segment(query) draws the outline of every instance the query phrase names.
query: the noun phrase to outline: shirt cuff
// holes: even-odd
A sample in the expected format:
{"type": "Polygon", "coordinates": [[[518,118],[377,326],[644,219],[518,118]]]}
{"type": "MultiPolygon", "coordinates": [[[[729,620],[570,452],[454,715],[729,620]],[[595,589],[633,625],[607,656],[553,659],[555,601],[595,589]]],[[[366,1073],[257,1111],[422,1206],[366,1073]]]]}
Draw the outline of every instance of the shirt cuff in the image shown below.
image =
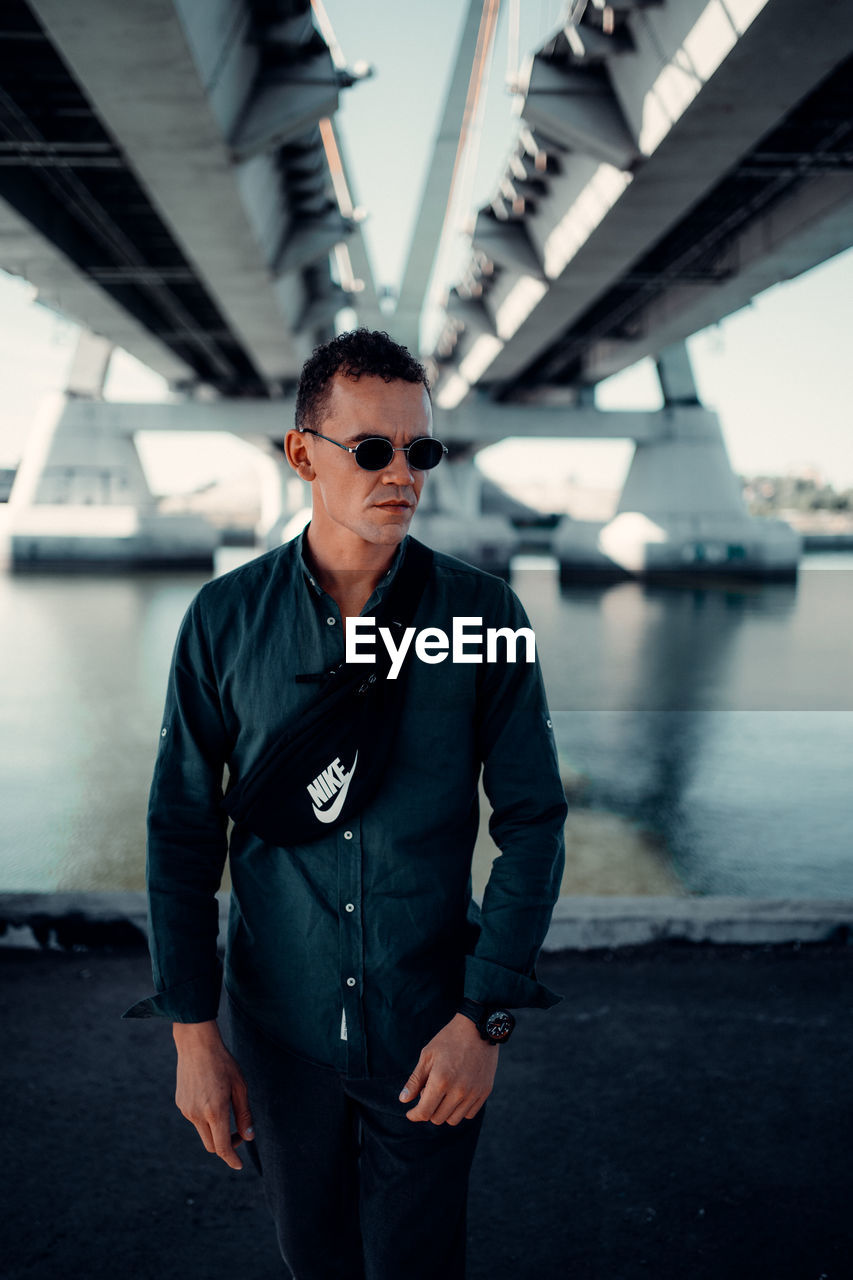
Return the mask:
{"type": "Polygon", "coordinates": [[[480,957],[468,955],[465,960],[464,996],[492,1008],[512,1007],[551,1008],[564,998],[536,980],[535,969],[532,976],[526,976],[480,957]]]}
{"type": "Polygon", "coordinates": [[[221,985],[221,967],[213,974],[188,980],[137,1002],[122,1014],[123,1019],[158,1017],[181,1023],[202,1022],[217,1019],[221,985]]]}

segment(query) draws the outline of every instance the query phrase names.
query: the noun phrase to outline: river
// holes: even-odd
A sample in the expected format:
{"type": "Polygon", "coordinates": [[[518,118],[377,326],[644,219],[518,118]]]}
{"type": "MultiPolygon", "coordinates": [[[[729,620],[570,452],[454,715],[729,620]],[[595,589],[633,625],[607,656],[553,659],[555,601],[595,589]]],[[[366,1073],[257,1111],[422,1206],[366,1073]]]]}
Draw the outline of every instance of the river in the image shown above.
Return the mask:
{"type": "MultiPolygon", "coordinates": [[[[853,553],[806,556],[797,583],[687,589],[626,583],[559,589],[554,565],[544,560],[518,560],[512,579],[534,625],[572,809],[567,829],[568,857],[563,892],[732,894],[767,897],[853,898],[853,553]]],[[[146,574],[0,575],[0,658],[4,686],[0,703],[0,781],[3,809],[0,890],[139,889],[144,879],[144,812],[172,644],[181,616],[204,574],[151,572],[146,574]]],[[[478,856],[480,888],[492,853],[483,846],[478,856]]],[[[223,552],[217,568],[227,568],[234,553],[223,552]]]]}

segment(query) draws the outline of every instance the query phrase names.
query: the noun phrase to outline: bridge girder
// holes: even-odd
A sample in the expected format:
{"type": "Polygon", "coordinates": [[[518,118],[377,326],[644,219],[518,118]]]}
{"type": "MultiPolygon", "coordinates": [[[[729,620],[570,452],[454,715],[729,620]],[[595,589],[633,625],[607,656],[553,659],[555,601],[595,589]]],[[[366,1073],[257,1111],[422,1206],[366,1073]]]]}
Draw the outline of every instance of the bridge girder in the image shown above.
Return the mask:
{"type": "Polygon", "coordinates": [[[547,387],[588,385],[678,341],[744,305],[761,289],[809,268],[853,244],[852,114],[849,95],[853,10],[836,0],[818,0],[806,23],[798,0],[773,0],[723,7],[700,0],[653,6],[615,6],[611,32],[602,31],[602,9],[586,5],[580,26],[568,24],[535,57],[523,109],[525,124],[494,199],[477,217],[469,266],[456,291],[464,301],[476,298],[478,320],[468,325],[453,304],[435,353],[441,372],[436,398],[448,406],[459,402],[473,386],[493,397],[529,399],[547,387]]]}
{"type": "Polygon", "coordinates": [[[334,175],[328,159],[335,140],[330,118],[352,76],[334,63],[325,41],[313,25],[309,0],[296,0],[278,13],[260,0],[150,1],[119,6],[108,0],[10,0],[0,40],[0,220],[15,227],[15,259],[3,256],[3,265],[27,275],[54,302],[173,379],[208,382],[224,395],[272,394],[295,377],[313,343],[332,334],[334,314],[348,299],[330,271],[329,250],[354,230],[351,203],[340,208],[347,180],[337,155],[334,175]],[[130,318],[119,324],[117,306],[130,318]]]}

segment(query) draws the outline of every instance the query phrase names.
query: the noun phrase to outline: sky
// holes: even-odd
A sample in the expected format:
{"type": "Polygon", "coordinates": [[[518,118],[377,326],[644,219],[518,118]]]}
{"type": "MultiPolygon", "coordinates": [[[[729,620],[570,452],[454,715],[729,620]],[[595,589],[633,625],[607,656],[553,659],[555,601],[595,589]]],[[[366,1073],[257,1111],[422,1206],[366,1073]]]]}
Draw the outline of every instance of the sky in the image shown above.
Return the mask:
{"type": "MultiPolygon", "coordinates": [[[[815,469],[838,488],[853,487],[853,365],[850,338],[853,316],[853,249],[796,280],[776,286],[719,325],[694,336],[688,344],[700,393],[705,404],[718,411],[733,468],[744,474],[815,469]]],[[[394,287],[400,280],[465,8],[461,0],[432,0],[428,22],[415,23],[424,10],[409,0],[365,0],[356,7],[346,0],[326,0],[326,9],[348,63],[368,62],[375,73],[344,93],[336,120],[357,202],[367,210],[364,232],[377,283],[394,287]]],[[[28,284],[0,273],[0,370],[4,391],[0,407],[0,467],[16,465],[26,445],[30,425],[44,392],[62,388],[74,347],[77,327],[38,304],[28,284]]],[[[524,54],[541,45],[564,11],[562,0],[521,0],[518,57],[514,53],[506,0],[501,12],[485,104],[478,163],[465,184],[469,208],[479,207],[492,195],[514,141],[516,99],[506,86],[524,54]]],[[[489,473],[533,481],[544,465],[593,487],[618,487],[629,465],[633,444],[625,441],[523,441],[505,441],[479,456],[489,473]]],[[[185,491],[248,466],[254,456],[249,445],[231,438],[196,436],[165,441],[162,436],[138,441],[154,491],[185,491]]],[[[661,399],[650,360],[599,386],[596,401],[602,408],[654,408],[661,399]]],[[[167,392],[163,381],[123,353],[114,356],[107,396],[114,399],[162,399],[167,392]]],[[[465,254],[466,240],[459,234],[445,257],[444,276],[451,282],[465,254]]]]}

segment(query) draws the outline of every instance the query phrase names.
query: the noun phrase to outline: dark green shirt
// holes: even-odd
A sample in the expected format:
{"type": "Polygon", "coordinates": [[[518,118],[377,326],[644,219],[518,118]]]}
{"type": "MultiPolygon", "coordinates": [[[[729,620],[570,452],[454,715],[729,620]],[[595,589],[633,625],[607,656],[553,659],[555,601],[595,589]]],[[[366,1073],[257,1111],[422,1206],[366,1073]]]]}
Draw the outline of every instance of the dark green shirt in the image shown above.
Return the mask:
{"type": "MultiPolygon", "coordinates": [[[[230,832],[222,804],[224,772],[235,781],[255,766],[274,732],[295,719],[316,696],[316,685],[296,682],[296,674],[321,671],[344,659],[344,637],[339,607],[316,583],[303,556],[303,536],[205,585],[188,608],[176,643],[149,806],[147,876],[155,995],[141,1001],[124,1015],[196,1022],[216,1018],[220,993],[216,893],[228,855],[232,886],[224,981],[231,997],[260,1028],[299,1055],[352,1076],[396,1076],[410,1072],[423,1046],[452,1016],[462,996],[490,1005],[549,1007],[560,998],[537,981],[534,966],[561,883],[566,804],[538,662],[512,662],[427,664],[410,652],[403,714],[390,765],[379,791],[354,821],[310,844],[286,848],[270,846],[239,823],[230,832]],[[494,810],[489,829],[498,849],[480,910],[471,898],[471,859],[478,827],[478,780],[482,764],[483,787],[494,810]]],[[[454,614],[483,619],[482,628],[530,626],[519,600],[503,581],[440,552],[411,625],[452,631],[454,614]]],[[[363,612],[371,612],[405,559],[406,539],[363,612]]]]}

